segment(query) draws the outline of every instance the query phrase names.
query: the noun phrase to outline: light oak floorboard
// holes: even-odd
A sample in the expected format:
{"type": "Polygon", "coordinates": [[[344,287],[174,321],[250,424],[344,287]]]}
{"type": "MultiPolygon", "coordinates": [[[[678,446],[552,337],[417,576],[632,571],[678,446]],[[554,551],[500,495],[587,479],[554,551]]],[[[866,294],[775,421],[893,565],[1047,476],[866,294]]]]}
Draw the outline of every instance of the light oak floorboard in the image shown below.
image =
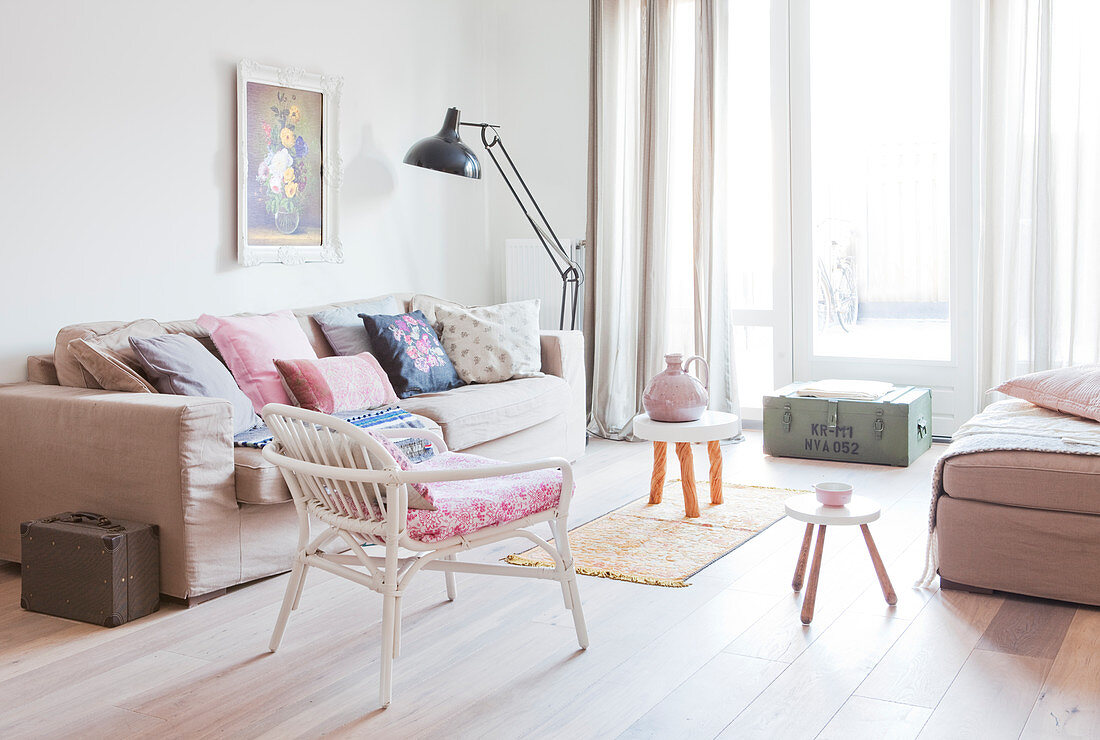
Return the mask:
{"type": "Polygon", "coordinates": [[[1051,664],[1051,660],[982,650],[974,650],[918,737],[927,739],[977,737],[993,740],[1016,738],[1020,735],[1045,676],[1051,664]]]}
{"type": "Polygon", "coordinates": [[[867,673],[908,625],[906,620],[855,613],[848,613],[841,616],[738,716],[719,737],[730,738],[809,738],[819,733],[848,699],[867,673]]]}
{"type": "Polygon", "coordinates": [[[911,626],[870,673],[855,692],[860,696],[933,708],[939,703],[1001,606],[1003,597],[940,590],[914,619],[911,626]]]}
{"type": "Polygon", "coordinates": [[[1100,609],[1080,608],[1075,615],[1027,722],[1022,737],[1027,738],[1059,737],[1072,738],[1100,738],[1100,609]]]}
{"type": "Polygon", "coordinates": [[[836,714],[818,737],[818,740],[911,740],[917,737],[932,711],[927,708],[856,696],[852,696],[836,714]]]}
{"type": "Polygon", "coordinates": [[[981,649],[1033,657],[1053,659],[1057,654],[1076,611],[1077,607],[1020,597],[1008,597],[990,623],[977,647],[981,649]]]}
{"type": "Polygon", "coordinates": [[[713,738],[763,691],[786,668],[787,664],[721,652],[692,675],[626,730],[620,737],[625,739],[654,738],[713,738]]]}

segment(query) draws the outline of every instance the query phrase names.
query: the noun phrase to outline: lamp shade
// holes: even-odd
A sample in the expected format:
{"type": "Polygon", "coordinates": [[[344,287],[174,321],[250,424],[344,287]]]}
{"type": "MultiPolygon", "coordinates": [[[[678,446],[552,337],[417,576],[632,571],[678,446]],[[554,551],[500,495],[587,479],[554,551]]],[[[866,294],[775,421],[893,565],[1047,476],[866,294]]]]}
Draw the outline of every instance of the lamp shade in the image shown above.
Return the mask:
{"type": "Polygon", "coordinates": [[[437,134],[419,140],[409,149],[403,161],[407,164],[470,178],[479,179],[481,175],[480,163],[474,152],[463,143],[459,135],[460,111],[453,107],[448,109],[442,128],[437,134]]]}

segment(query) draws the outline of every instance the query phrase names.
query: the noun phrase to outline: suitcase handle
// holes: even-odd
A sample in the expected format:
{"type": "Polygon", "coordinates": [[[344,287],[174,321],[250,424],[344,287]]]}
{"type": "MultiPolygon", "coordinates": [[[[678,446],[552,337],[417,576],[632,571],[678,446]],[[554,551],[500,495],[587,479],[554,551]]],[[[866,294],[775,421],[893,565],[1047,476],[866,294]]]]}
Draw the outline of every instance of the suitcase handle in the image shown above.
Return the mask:
{"type": "Polygon", "coordinates": [[[103,515],[90,512],[66,512],[43,520],[45,522],[83,523],[86,519],[99,527],[109,531],[123,531],[125,527],[113,523],[109,518],[103,515]]]}

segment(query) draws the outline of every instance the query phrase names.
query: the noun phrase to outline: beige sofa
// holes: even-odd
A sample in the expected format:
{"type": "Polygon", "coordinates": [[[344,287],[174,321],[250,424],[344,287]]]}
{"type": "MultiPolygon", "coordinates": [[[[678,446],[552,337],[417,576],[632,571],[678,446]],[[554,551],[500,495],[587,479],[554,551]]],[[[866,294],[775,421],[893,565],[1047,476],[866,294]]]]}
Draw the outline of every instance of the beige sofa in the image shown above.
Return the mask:
{"type": "MultiPolygon", "coordinates": [[[[232,446],[230,403],[221,399],[155,394],[122,393],[59,384],[58,379],[80,377],[66,346],[70,338],[113,330],[123,321],[68,326],[59,333],[55,354],[27,358],[29,382],[0,386],[0,546],[0,560],[20,560],[19,522],[70,510],[87,510],[159,525],[161,536],[161,591],[169,596],[195,600],[233,585],[289,570],[296,538],[294,508],[279,472],[263,460],[259,450],[232,446]]],[[[585,395],[583,342],[580,332],[544,332],[541,337],[543,376],[472,386],[402,400],[402,407],[437,424],[450,448],[507,460],[560,456],[573,460],[583,454],[585,442],[585,395]]],[[[318,325],[308,317],[330,305],[295,310],[319,357],[334,354],[318,325]]],[[[168,331],[188,333],[209,344],[209,336],[192,321],[164,323],[168,331]]],[[[397,295],[407,308],[414,297],[397,295]]]]}

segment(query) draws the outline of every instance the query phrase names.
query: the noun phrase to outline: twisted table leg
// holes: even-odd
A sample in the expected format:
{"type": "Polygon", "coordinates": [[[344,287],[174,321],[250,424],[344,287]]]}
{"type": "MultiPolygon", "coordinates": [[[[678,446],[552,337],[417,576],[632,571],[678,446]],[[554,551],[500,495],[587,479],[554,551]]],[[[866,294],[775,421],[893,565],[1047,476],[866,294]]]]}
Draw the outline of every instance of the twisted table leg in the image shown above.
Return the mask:
{"type": "Polygon", "coordinates": [[[650,504],[657,504],[661,503],[666,471],[666,464],[667,442],[655,441],[653,443],[654,460],[649,501],[650,504]]]}
{"type": "Polygon", "coordinates": [[[694,466],[690,442],[676,442],[676,451],[679,459],[683,491],[684,495],[686,517],[699,517],[700,513],[696,493],[694,466]]]}
{"type": "Polygon", "coordinates": [[[707,442],[710,465],[710,496],[712,504],[723,504],[722,476],[722,463],[721,448],[717,439],[707,442]]]}

